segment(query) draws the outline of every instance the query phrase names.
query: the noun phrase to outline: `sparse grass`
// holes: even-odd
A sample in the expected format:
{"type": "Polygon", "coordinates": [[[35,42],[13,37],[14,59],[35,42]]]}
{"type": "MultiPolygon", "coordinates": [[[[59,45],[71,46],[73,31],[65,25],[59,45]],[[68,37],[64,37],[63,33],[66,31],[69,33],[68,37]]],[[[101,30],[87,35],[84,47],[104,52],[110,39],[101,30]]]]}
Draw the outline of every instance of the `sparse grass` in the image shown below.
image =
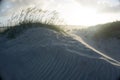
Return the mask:
{"type": "Polygon", "coordinates": [[[7,27],[7,29],[0,30],[0,34],[3,35],[5,34],[5,36],[8,36],[6,37],[11,39],[16,38],[16,36],[23,32],[23,31],[32,27],[42,27],[54,30],[55,31],[62,33],[65,33],[64,30],[59,27],[59,25],[64,21],[60,19],[59,20],[59,16],[57,12],[55,11],[50,12],[48,11],[44,11],[40,9],[32,8],[28,8],[24,10],[19,11],[21,12],[19,13],[15,13],[17,14],[13,15],[9,21],[9,24],[5,24],[8,26],[4,26],[6,28],[7,27]]]}

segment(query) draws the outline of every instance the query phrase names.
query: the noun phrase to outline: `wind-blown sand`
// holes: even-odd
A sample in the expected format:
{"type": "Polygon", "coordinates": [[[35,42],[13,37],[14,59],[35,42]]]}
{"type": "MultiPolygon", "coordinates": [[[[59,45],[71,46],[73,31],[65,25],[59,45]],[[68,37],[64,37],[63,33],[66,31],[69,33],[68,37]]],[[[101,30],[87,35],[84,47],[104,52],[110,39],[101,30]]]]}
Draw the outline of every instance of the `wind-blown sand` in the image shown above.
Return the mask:
{"type": "Polygon", "coordinates": [[[111,59],[113,59],[116,63],[117,61],[117,65],[120,66],[120,62],[119,62],[120,60],[119,55],[120,57],[119,50],[120,52],[120,47],[119,43],[120,45],[119,35],[120,33],[118,32],[119,30],[119,21],[117,22],[115,22],[102,25],[98,25],[93,27],[91,27],[84,29],[80,29],[74,33],[79,36],[83,39],[84,43],[85,42],[89,45],[91,46],[102,53],[103,55],[104,53],[106,57],[107,56],[111,57],[111,59]]]}

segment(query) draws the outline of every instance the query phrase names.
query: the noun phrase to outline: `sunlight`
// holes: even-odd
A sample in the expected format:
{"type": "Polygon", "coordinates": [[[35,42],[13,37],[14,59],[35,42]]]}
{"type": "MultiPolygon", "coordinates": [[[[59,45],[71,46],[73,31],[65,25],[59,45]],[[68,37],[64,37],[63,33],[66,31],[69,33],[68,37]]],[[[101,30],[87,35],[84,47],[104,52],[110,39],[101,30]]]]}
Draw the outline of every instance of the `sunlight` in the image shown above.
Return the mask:
{"type": "Polygon", "coordinates": [[[75,4],[70,4],[68,5],[63,8],[62,8],[61,12],[62,10],[61,14],[62,12],[62,16],[65,20],[68,25],[79,25],[88,26],[95,25],[101,23],[106,22],[106,19],[104,18],[106,15],[99,14],[96,10],[96,9],[93,8],[83,7],[79,5],[75,4]]]}
{"type": "Polygon", "coordinates": [[[98,17],[97,16],[95,12],[89,9],[83,8],[78,7],[80,8],[76,7],[78,8],[76,8],[75,7],[67,9],[68,10],[66,14],[65,12],[66,16],[64,14],[64,18],[65,17],[68,24],[77,25],[87,25],[85,26],[91,25],[98,22],[97,21],[97,20],[94,19],[98,17]],[[71,12],[71,10],[72,10],[72,11],[71,12]]]}

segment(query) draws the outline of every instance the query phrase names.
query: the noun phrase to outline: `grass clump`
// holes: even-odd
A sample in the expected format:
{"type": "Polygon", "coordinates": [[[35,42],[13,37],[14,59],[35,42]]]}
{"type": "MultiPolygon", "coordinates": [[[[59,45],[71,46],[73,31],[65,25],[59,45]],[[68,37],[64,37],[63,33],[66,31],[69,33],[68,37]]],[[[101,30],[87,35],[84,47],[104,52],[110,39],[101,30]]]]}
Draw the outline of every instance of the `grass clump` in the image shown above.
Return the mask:
{"type": "Polygon", "coordinates": [[[62,33],[65,33],[63,29],[61,29],[59,25],[63,23],[64,22],[61,18],[60,20],[58,13],[55,11],[47,11],[47,10],[45,11],[41,9],[32,8],[28,8],[24,10],[22,10],[18,13],[17,13],[11,17],[11,20],[10,18],[9,23],[4,26],[5,29],[0,32],[0,34],[4,35],[4,33],[6,37],[11,39],[16,38],[17,35],[21,35],[19,34],[25,31],[23,30],[27,30],[28,28],[37,27],[42,27],[54,30],[55,31],[62,33]],[[7,30],[6,28],[7,26],[7,30]]]}

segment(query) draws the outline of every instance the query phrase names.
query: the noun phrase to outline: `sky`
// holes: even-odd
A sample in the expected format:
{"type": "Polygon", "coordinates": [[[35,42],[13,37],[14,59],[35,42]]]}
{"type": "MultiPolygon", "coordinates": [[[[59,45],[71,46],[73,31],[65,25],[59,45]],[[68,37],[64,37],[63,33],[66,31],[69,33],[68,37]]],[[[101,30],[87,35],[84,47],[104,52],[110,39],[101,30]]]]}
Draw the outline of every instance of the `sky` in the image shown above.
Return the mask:
{"type": "Polygon", "coordinates": [[[0,4],[0,17],[11,15],[7,13],[10,13],[15,12],[21,8],[34,6],[40,8],[48,10],[57,10],[65,20],[66,22],[67,23],[71,25],[93,25],[109,22],[113,21],[120,20],[119,16],[120,12],[120,0],[2,0],[2,2],[0,4]]]}

